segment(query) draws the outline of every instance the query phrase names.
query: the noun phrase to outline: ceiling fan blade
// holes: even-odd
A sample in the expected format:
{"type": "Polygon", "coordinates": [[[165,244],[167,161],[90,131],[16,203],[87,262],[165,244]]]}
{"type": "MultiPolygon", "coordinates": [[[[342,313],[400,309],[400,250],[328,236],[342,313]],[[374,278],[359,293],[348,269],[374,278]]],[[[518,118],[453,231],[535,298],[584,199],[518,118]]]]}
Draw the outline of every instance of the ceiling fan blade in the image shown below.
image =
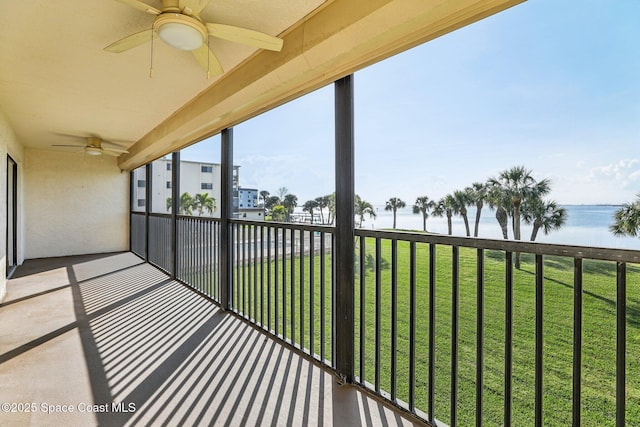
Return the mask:
{"type": "Polygon", "coordinates": [[[204,44],[200,47],[192,51],[195,58],[198,62],[206,71],[216,75],[222,74],[224,72],[222,67],[214,53],[210,50],[206,44],[204,44]]]}
{"type": "Polygon", "coordinates": [[[129,153],[126,151],[117,151],[105,149],[102,149],[102,154],[116,157],[120,156],[123,153],[129,153]]]}
{"type": "Polygon", "coordinates": [[[118,1],[125,4],[137,9],[143,12],[149,13],[154,15],[158,15],[162,12],[161,11],[152,6],[146,4],[140,1],[136,0],[116,0],[118,1]]]}
{"type": "Polygon", "coordinates": [[[121,154],[124,153],[128,153],[128,151],[124,149],[112,148],[106,148],[102,147],[103,151],[109,151],[115,153],[121,154]]]}
{"type": "Polygon", "coordinates": [[[104,50],[109,52],[116,53],[121,53],[136,47],[145,43],[151,41],[153,30],[149,29],[131,35],[117,41],[104,48],[104,50]]]}
{"type": "Polygon", "coordinates": [[[180,10],[185,11],[186,14],[191,15],[198,15],[206,7],[210,0],[179,0],[179,6],[180,10]]]}
{"type": "Polygon", "coordinates": [[[53,144],[50,146],[57,147],[68,147],[79,148],[83,148],[86,146],[84,145],[79,145],[61,144],[53,144]]]}
{"type": "Polygon", "coordinates": [[[221,24],[207,23],[206,25],[209,35],[215,37],[263,49],[275,51],[279,51],[282,49],[283,39],[263,33],[235,26],[221,24]]]}

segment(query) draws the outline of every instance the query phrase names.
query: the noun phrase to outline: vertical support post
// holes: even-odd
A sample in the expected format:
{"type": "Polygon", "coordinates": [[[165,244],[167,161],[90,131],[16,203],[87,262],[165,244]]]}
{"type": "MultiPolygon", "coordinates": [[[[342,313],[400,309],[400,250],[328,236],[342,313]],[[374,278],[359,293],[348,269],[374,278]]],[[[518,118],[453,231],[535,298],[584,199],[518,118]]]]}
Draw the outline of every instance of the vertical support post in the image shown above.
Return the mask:
{"type": "Polygon", "coordinates": [[[132,252],[132,215],[134,203],[134,195],[135,189],[137,185],[137,182],[135,182],[135,170],[131,170],[129,173],[129,211],[129,242],[129,251],[132,252]]]}
{"type": "Polygon", "coordinates": [[[354,375],[354,283],[355,279],[354,254],[355,245],[354,240],[355,233],[354,212],[354,114],[353,91],[353,76],[349,75],[335,82],[335,167],[336,205],[335,252],[336,268],[335,311],[336,327],[334,331],[335,335],[336,356],[335,365],[339,375],[345,383],[352,383],[354,375]]]}
{"type": "Polygon", "coordinates": [[[145,261],[149,263],[149,213],[151,212],[152,194],[152,175],[153,163],[148,163],[145,167],[145,179],[146,183],[145,190],[145,261]]]}
{"type": "Polygon", "coordinates": [[[172,194],[171,221],[171,243],[170,247],[171,257],[171,276],[174,280],[177,276],[178,262],[177,235],[177,217],[180,207],[180,152],[174,152],[172,155],[172,184],[171,182],[172,194]]]}
{"type": "Polygon", "coordinates": [[[221,205],[220,238],[220,302],[223,310],[228,310],[231,305],[231,251],[233,251],[233,244],[231,237],[229,220],[232,216],[233,200],[233,128],[223,129],[221,136],[221,205]]]}

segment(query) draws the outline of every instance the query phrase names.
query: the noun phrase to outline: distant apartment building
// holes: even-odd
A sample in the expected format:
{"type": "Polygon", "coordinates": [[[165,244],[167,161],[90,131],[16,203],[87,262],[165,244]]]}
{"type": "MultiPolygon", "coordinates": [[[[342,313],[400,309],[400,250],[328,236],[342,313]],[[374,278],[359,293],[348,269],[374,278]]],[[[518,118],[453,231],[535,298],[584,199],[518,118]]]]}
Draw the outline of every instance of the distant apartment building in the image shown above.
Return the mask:
{"type": "MultiPolygon", "coordinates": [[[[180,161],[180,194],[189,193],[192,197],[200,193],[205,193],[216,200],[216,208],[211,216],[220,218],[221,182],[221,165],[216,163],[210,163],[190,161],[180,161]]],[[[170,211],[167,200],[172,197],[172,163],[170,159],[163,158],[152,162],[152,201],[151,212],[158,213],[169,213],[170,211]]],[[[136,183],[132,197],[134,210],[143,211],[145,207],[146,178],[144,169],[137,169],[134,174],[134,179],[136,183]]],[[[233,166],[233,176],[234,212],[239,212],[234,208],[239,205],[238,197],[240,193],[238,189],[239,175],[239,166],[233,166]]],[[[208,212],[204,212],[202,216],[210,216],[208,212]]]]}
{"type": "Polygon", "coordinates": [[[264,208],[258,206],[258,196],[259,192],[258,189],[238,187],[238,189],[234,191],[234,213],[236,217],[244,219],[257,220],[264,220],[264,208]]]}

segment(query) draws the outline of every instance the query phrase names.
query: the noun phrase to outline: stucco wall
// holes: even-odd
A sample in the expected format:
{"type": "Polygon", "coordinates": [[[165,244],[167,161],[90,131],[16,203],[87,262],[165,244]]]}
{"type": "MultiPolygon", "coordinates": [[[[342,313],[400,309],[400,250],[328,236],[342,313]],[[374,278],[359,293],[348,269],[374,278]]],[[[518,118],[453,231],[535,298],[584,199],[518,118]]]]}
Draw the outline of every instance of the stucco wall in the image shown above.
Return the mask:
{"type": "Polygon", "coordinates": [[[6,292],[6,218],[7,202],[6,197],[7,153],[15,160],[18,165],[18,227],[17,231],[18,239],[18,249],[17,259],[20,263],[23,259],[21,251],[23,247],[23,225],[21,212],[23,212],[22,193],[22,178],[23,180],[22,168],[24,153],[22,146],[16,137],[4,113],[0,109],[0,303],[3,299],[6,292]]]}
{"type": "Polygon", "coordinates": [[[89,156],[82,153],[70,153],[59,151],[38,150],[27,148],[25,152],[25,225],[26,229],[25,258],[37,258],[128,250],[128,205],[129,197],[128,174],[120,172],[115,158],[106,156],[89,156]]]}

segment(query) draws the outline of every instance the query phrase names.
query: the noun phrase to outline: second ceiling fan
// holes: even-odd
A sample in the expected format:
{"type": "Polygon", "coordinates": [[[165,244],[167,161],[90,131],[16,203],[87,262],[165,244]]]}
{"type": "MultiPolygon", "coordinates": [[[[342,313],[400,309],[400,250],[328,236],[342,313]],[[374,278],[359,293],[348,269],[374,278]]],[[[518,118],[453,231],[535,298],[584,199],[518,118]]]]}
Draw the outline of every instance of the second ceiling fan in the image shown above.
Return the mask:
{"type": "Polygon", "coordinates": [[[267,50],[278,51],[282,49],[283,40],[274,36],[240,27],[221,24],[203,22],[199,14],[211,0],[163,0],[163,8],[160,10],[138,0],[116,0],[139,10],[156,16],[152,28],[130,35],[107,46],[104,50],[115,53],[120,53],[151,41],[155,35],[172,47],[187,51],[191,51],[198,62],[208,73],[222,74],[224,71],[214,53],[208,47],[208,37],[215,37],[267,50]]]}

